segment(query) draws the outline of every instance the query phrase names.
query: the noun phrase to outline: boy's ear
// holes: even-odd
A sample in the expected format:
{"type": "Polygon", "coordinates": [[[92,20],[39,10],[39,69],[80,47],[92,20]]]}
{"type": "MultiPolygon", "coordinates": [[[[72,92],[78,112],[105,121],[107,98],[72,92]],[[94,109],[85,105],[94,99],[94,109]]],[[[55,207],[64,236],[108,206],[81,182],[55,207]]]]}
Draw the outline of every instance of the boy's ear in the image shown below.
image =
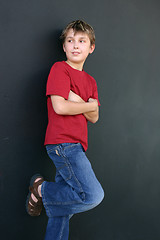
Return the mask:
{"type": "Polygon", "coordinates": [[[93,53],[94,49],[95,51],[95,44],[93,44],[92,46],[91,44],[90,50],[90,54],[93,53]]]}
{"type": "Polygon", "coordinates": [[[65,44],[63,44],[63,48],[64,52],[66,52],[65,48],[65,44]]]}

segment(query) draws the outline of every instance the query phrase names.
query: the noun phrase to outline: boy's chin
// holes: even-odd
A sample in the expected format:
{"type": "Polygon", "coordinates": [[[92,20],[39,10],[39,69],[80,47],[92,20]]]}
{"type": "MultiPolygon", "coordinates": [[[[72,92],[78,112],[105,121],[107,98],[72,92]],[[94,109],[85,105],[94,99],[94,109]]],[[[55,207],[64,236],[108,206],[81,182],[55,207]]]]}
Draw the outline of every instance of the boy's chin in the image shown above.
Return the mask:
{"type": "Polygon", "coordinates": [[[67,61],[68,61],[75,64],[83,64],[84,63],[86,59],[82,60],[76,59],[67,59],[67,61]]]}

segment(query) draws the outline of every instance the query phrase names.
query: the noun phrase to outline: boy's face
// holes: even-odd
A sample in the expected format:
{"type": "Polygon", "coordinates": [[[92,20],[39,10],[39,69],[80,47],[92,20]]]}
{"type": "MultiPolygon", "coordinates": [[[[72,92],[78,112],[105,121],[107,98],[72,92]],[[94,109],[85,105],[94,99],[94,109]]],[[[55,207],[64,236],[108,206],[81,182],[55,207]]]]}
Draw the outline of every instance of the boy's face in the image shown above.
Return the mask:
{"type": "Polygon", "coordinates": [[[79,32],[76,33],[72,30],[74,29],[70,29],[67,34],[65,41],[63,45],[64,52],[66,53],[67,60],[71,63],[80,64],[84,64],[85,60],[86,60],[87,56],[93,52],[95,48],[95,45],[91,45],[90,40],[87,33],[79,32]]]}

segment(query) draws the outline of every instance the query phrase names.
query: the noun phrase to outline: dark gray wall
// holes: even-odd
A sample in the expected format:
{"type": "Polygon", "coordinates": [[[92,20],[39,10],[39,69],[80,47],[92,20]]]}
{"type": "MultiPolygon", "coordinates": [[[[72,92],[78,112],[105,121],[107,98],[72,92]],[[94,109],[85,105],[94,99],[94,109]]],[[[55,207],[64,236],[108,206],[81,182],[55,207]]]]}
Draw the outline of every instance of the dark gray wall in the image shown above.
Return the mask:
{"type": "Polygon", "coordinates": [[[90,123],[89,136],[89,149],[87,154],[99,179],[105,190],[105,199],[101,205],[92,211],[74,216],[70,225],[70,240],[160,240],[160,230],[159,226],[160,220],[160,131],[160,70],[159,66],[160,58],[159,44],[160,40],[160,2],[155,0],[112,0],[93,1],[37,0],[32,1],[24,0],[0,0],[0,68],[0,104],[1,108],[0,129],[0,219],[1,233],[0,238],[5,240],[13,239],[18,240],[37,239],[43,239],[47,222],[44,211],[39,218],[32,218],[26,214],[25,203],[30,178],[34,173],[39,172],[48,180],[54,180],[54,167],[46,154],[43,144],[47,120],[45,85],[50,68],[55,61],[64,59],[58,37],[63,27],[69,22],[78,18],[83,18],[95,27],[97,40],[95,53],[86,61],[85,70],[96,78],[98,85],[101,104],[101,119],[94,127],[90,123]]]}

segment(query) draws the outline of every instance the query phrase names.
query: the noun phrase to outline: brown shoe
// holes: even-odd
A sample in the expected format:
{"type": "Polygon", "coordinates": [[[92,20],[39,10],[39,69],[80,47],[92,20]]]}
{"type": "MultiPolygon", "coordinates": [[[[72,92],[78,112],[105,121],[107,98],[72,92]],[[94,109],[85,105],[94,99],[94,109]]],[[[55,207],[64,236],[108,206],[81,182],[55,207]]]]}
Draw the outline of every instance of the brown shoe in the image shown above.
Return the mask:
{"type": "Polygon", "coordinates": [[[42,197],[39,196],[38,189],[39,185],[41,185],[44,181],[43,177],[40,175],[37,174],[32,177],[30,182],[29,193],[27,197],[26,204],[26,209],[29,215],[32,216],[39,216],[42,210],[43,203],[42,202],[42,197]],[[34,201],[31,196],[31,192],[36,198],[37,200],[37,202],[34,201]],[[37,182],[36,183],[36,179],[37,179],[40,178],[37,182]]]}

